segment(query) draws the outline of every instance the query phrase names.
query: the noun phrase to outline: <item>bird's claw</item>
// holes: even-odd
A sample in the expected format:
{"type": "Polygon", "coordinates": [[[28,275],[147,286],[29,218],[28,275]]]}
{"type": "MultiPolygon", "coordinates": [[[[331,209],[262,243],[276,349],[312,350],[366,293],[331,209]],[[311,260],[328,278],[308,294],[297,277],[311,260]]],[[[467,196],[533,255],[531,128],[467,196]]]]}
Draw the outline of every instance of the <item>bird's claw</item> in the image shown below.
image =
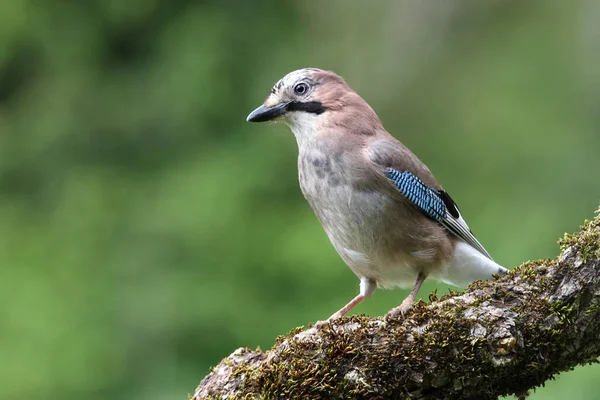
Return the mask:
{"type": "Polygon", "coordinates": [[[312,326],[318,330],[326,326],[331,324],[332,322],[337,320],[342,317],[342,315],[338,313],[336,313],[324,321],[318,321],[312,326]]]}
{"type": "Polygon", "coordinates": [[[396,307],[391,310],[385,315],[385,319],[387,320],[395,318],[403,317],[404,318],[413,305],[412,300],[407,302],[406,300],[402,302],[400,306],[396,307]]]}
{"type": "Polygon", "coordinates": [[[325,320],[323,321],[318,321],[312,326],[317,330],[319,330],[323,328],[331,322],[329,320],[325,320]]]}

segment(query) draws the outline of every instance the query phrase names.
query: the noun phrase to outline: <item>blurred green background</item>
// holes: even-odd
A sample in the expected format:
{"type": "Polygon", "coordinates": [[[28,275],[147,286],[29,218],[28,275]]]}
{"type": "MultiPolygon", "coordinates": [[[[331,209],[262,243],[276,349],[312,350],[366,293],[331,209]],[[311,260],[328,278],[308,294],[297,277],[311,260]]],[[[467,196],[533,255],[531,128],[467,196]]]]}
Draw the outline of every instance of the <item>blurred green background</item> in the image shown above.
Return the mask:
{"type": "MultiPolygon", "coordinates": [[[[256,1],[121,0],[53,1],[12,0],[0,2],[0,330],[0,399],[185,399],[211,367],[239,346],[270,348],[276,335],[327,317],[357,293],[358,281],[341,262],[297,186],[295,139],[284,125],[245,123],[246,114],[262,102],[274,82],[291,70],[311,66],[337,71],[376,109],[388,130],[424,160],[458,203],[474,231],[497,261],[509,267],[530,259],[556,256],[556,240],[593,215],[600,198],[600,24],[599,1],[344,1],[256,1]]],[[[586,366],[562,375],[533,394],[532,399],[594,399],[600,387],[599,366],[586,366]]],[[[355,312],[379,316],[400,303],[407,290],[379,291],[355,312]]],[[[442,294],[448,288],[433,281],[419,293],[423,299],[436,287],[442,294]]]]}

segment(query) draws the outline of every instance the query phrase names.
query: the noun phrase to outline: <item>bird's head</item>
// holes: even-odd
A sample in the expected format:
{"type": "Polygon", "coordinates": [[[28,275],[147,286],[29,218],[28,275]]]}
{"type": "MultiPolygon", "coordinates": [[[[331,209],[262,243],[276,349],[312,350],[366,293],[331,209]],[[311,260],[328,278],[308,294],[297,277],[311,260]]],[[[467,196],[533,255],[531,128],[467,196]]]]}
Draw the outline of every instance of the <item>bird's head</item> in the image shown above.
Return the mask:
{"type": "Polygon", "coordinates": [[[366,102],[346,84],[343,78],[332,72],[314,68],[306,68],[291,72],[282,78],[274,85],[264,103],[248,115],[247,122],[260,122],[276,120],[283,120],[292,130],[299,140],[311,136],[322,128],[335,127],[334,131],[340,133],[347,132],[370,135],[380,128],[381,124],[376,114],[366,102]]]}
{"type": "Polygon", "coordinates": [[[263,104],[248,115],[247,122],[261,122],[282,119],[293,128],[303,125],[318,123],[320,119],[325,117],[329,111],[340,109],[343,105],[343,98],[347,93],[352,92],[343,79],[332,72],[314,68],[306,68],[291,72],[278,81],[272,88],[263,104]]]}

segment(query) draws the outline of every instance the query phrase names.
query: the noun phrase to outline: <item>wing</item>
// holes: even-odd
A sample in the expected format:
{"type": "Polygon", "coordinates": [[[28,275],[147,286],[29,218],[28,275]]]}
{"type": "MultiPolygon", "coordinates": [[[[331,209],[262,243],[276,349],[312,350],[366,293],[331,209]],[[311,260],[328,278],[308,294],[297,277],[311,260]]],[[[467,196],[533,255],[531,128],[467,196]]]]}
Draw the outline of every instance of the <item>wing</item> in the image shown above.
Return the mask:
{"type": "Polygon", "coordinates": [[[475,237],[462,217],[456,204],[448,194],[444,191],[434,189],[428,186],[416,176],[407,170],[401,172],[395,169],[387,167],[384,171],[385,176],[389,179],[400,192],[407,199],[414,205],[426,216],[434,220],[440,224],[450,232],[476,249],[481,253],[491,260],[492,259],[485,249],[475,237]]]}

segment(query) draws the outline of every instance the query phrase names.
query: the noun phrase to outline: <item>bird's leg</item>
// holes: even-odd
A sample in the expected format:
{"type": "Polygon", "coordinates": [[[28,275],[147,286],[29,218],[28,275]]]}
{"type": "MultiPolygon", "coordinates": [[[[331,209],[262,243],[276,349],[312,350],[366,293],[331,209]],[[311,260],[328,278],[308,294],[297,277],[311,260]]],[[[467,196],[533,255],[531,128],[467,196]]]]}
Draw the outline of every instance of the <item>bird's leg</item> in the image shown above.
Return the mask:
{"type": "Polygon", "coordinates": [[[348,303],[338,311],[328,318],[327,322],[330,322],[341,317],[347,313],[356,306],[369,297],[370,297],[375,290],[377,286],[375,281],[367,278],[361,278],[360,285],[360,293],[348,303]]]}
{"type": "Polygon", "coordinates": [[[404,316],[408,310],[412,307],[416,296],[421,286],[425,280],[427,276],[424,272],[419,272],[417,279],[413,288],[410,293],[403,301],[400,306],[396,307],[391,310],[386,314],[386,318],[393,318],[397,317],[401,315],[404,316]]]}
{"type": "Polygon", "coordinates": [[[360,285],[360,293],[344,306],[325,321],[320,321],[315,324],[315,326],[317,329],[325,324],[333,321],[341,317],[347,313],[356,306],[366,299],[370,297],[375,290],[377,286],[376,281],[366,278],[361,278],[360,285]]]}

